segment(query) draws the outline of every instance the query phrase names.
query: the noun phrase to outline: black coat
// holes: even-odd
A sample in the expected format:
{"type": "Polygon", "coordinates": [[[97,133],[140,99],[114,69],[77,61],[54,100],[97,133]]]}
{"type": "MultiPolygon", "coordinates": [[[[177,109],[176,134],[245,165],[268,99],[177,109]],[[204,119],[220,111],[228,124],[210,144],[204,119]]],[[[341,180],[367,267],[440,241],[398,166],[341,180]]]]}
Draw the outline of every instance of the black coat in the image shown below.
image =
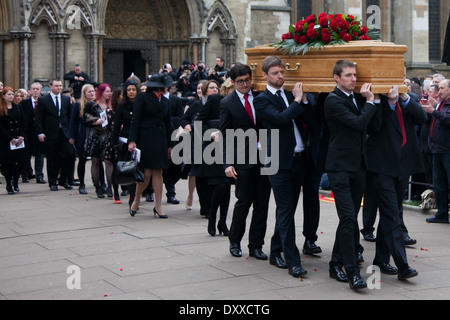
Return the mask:
{"type": "Polygon", "coordinates": [[[396,111],[391,109],[386,99],[382,99],[382,108],[379,108],[374,119],[378,124],[369,128],[369,137],[367,141],[367,170],[371,172],[380,173],[395,178],[406,179],[411,175],[423,172],[423,164],[417,136],[415,129],[417,125],[424,123],[427,119],[427,115],[418,102],[411,98],[406,108],[399,98],[399,104],[402,110],[406,136],[406,143],[402,149],[403,137],[398,117],[396,111]],[[374,131],[370,128],[376,128],[374,131]]]}
{"type": "Polygon", "coordinates": [[[171,139],[171,130],[170,117],[168,99],[161,97],[160,102],[154,92],[146,92],[138,95],[135,101],[132,120],[129,135],[128,142],[136,142],[137,148],[141,150],[141,163],[144,168],[153,169],[167,168],[169,163],[168,160],[168,150],[171,139]]]}
{"type": "Polygon", "coordinates": [[[25,125],[25,120],[24,115],[20,106],[14,105],[12,109],[8,111],[8,115],[0,117],[0,164],[13,164],[23,162],[28,159],[28,143],[25,139],[25,149],[21,149],[13,150],[10,149],[10,140],[16,139],[20,136],[26,138],[25,125]]]}
{"type": "Polygon", "coordinates": [[[67,140],[69,138],[69,132],[71,111],[72,105],[69,97],[61,95],[60,108],[59,114],[50,94],[51,93],[39,98],[35,116],[36,128],[37,134],[45,134],[47,140],[55,140],[58,138],[60,126],[67,140]]]}
{"type": "MultiPolygon", "coordinates": [[[[303,131],[303,122],[310,124],[314,121],[314,111],[311,104],[311,100],[308,104],[300,104],[294,101],[294,97],[291,92],[284,91],[290,106],[286,109],[286,105],[267,89],[254,99],[254,105],[257,117],[262,121],[263,125],[268,131],[267,153],[268,157],[272,157],[272,130],[278,130],[279,140],[275,142],[279,145],[279,170],[289,170],[294,159],[293,155],[296,146],[293,119],[303,139],[305,139],[305,135],[303,131]]],[[[304,140],[304,144],[306,147],[306,141],[304,140]]]]}
{"type": "Polygon", "coordinates": [[[330,137],[325,168],[328,171],[334,171],[357,172],[360,168],[365,154],[367,129],[372,118],[376,111],[376,107],[369,103],[365,102],[365,99],[360,95],[354,95],[358,105],[358,110],[354,104],[341,90],[336,87],[334,91],[327,96],[325,103],[324,110],[330,137]]]}

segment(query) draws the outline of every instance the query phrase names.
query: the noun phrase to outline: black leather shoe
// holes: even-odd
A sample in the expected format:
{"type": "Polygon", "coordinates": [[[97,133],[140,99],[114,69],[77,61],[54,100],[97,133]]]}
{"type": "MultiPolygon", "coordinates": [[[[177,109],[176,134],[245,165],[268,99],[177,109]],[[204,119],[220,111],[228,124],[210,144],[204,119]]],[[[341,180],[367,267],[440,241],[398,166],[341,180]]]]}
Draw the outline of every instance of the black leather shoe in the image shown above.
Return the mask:
{"type": "Polygon", "coordinates": [[[301,266],[291,267],[289,269],[289,274],[293,276],[294,277],[298,278],[302,276],[307,274],[307,271],[300,265],[301,266]]]}
{"type": "Polygon", "coordinates": [[[398,269],[392,266],[388,263],[375,264],[375,263],[373,264],[379,267],[381,272],[385,274],[391,275],[395,275],[398,274],[398,269]]]}
{"type": "Polygon", "coordinates": [[[65,187],[63,188],[67,190],[71,190],[74,188],[72,186],[67,183],[60,184],[62,185],[60,186],[65,187]]]}
{"type": "Polygon", "coordinates": [[[84,195],[88,194],[86,189],[85,186],[86,185],[80,185],[79,188],[79,194],[83,194],[84,195]]]}
{"type": "Polygon", "coordinates": [[[330,278],[335,279],[340,282],[348,283],[349,281],[349,279],[345,272],[343,271],[341,267],[337,266],[332,266],[331,268],[330,266],[329,272],[330,278]]]}
{"type": "Polygon", "coordinates": [[[154,202],[154,197],[153,193],[149,193],[151,194],[147,194],[146,197],[146,202],[154,202]]]}
{"type": "Polygon", "coordinates": [[[270,256],[270,264],[282,269],[287,269],[288,267],[286,263],[282,257],[280,256],[270,256]]]}
{"type": "Polygon", "coordinates": [[[354,290],[358,290],[362,289],[367,288],[367,284],[362,278],[362,277],[358,274],[350,278],[349,281],[350,288],[354,290]]]}
{"type": "Polygon", "coordinates": [[[436,216],[429,218],[426,219],[426,222],[431,223],[449,223],[448,215],[447,214],[447,218],[442,217],[438,216],[436,216]]]}
{"type": "Polygon", "coordinates": [[[254,250],[250,250],[250,257],[253,257],[259,260],[267,260],[268,258],[266,254],[260,249],[252,249],[254,250]]]}
{"type": "Polygon", "coordinates": [[[167,202],[172,204],[176,204],[176,205],[180,203],[180,201],[174,197],[172,196],[173,197],[168,197],[167,200],[167,202]]]}
{"type": "Polygon", "coordinates": [[[51,185],[50,188],[51,191],[58,191],[58,186],[56,185],[51,185]]]}
{"type": "Polygon", "coordinates": [[[303,247],[303,253],[306,254],[310,255],[314,254],[318,254],[322,252],[322,249],[318,246],[312,241],[308,240],[306,240],[303,247]]]}
{"type": "Polygon", "coordinates": [[[359,264],[360,264],[364,262],[364,259],[362,253],[357,253],[356,261],[358,265],[359,264]]]}
{"type": "Polygon", "coordinates": [[[370,242],[376,242],[376,238],[374,234],[372,233],[368,234],[363,235],[364,240],[370,242]]]}
{"type": "Polygon", "coordinates": [[[408,266],[405,270],[399,271],[398,275],[398,279],[401,280],[403,280],[414,277],[418,275],[418,272],[415,270],[409,267],[408,266]]]}
{"type": "Polygon", "coordinates": [[[415,245],[417,242],[417,240],[415,239],[410,238],[410,237],[411,236],[407,235],[404,240],[404,244],[407,246],[415,245]]]}
{"type": "Polygon", "coordinates": [[[237,257],[241,257],[242,255],[242,251],[239,244],[237,243],[230,243],[230,252],[232,256],[237,257]]]}
{"type": "Polygon", "coordinates": [[[46,184],[47,182],[42,178],[36,178],[36,183],[39,184],[46,184]]]}

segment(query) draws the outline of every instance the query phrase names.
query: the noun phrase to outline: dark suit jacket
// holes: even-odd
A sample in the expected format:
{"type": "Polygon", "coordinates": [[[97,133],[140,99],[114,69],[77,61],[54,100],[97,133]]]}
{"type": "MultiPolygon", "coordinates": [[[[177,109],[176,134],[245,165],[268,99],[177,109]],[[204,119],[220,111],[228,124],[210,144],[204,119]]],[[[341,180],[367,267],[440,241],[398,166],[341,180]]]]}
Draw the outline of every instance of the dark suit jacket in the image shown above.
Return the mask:
{"type": "Polygon", "coordinates": [[[416,131],[416,125],[424,123],[427,119],[427,115],[418,102],[412,97],[406,108],[399,98],[399,104],[402,110],[406,136],[406,145],[402,148],[403,137],[398,117],[396,111],[391,109],[386,98],[382,98],[382,108],[377,109],[377,114],[374,119],[378,124],[368,129],[369,137],[367,141],[367,170],[371,172],[379,173],[402,179],[407,179],[410,175],[423,172],[423,164],[416,131]]]}
{"type": "Polygon", "coordinates": [[[58,137],[60,126],[66,138],[69,139],[69,133],[71,110],[71,102],[69,97],[62,95],[61,94],[60,109],[59,115],[57,109],[50,94],[48,94],[38,99],[38,105],[35,116],[37,134],[45,134],[48,141],[49,140],[56,140],[58,137]]]}
{"type": "Polygon", "coordinates": [[[324,107],[325,115],[330,136],[329,144],[325,169],[328,171],[339,171],[354,172],[358,171],[365,153],[365,146],[366,134],[368,126],[372,117],[375,113],[376,109],[372,104],[365,102],[365,98],[358,94],[354,95],[358,105],[358,110],[354,104],[341,90],[336,87],[334,91],[327,96],[324,107]]]}
{"type": "MultiPolygon", "coordinates": [[[[279,140],[275,142],[279,144],[279,170],[286,170],[291,168],[296,143],[294,131],[294,126],[292,120],[294,120],[304,140],[305,137],[303,131],[303,127],[302,122],[309,123],[313,123],[313,111],[311,103],[305,104],[295,102],[291,92],[285,91],[290,106],[286,108],[285,104],[267,89],[254,99],[254,105],[256,112],[256,116],[261,120],[263,125],[268,131],[268,137],[267,155],[271,158],[272,150],[272,130],[275,129],[279,130],[279,140]]],[[[304,143],[306,147],[305,139],[304,143]]]]}
{"type": "MultiPolygon", "coordinates": [[[[240,129],[246,132],[251,129],[256,130],[256,134],[258,135],[258,130],[263,128],[262,124],[258,117],[256,117],[256,126],[249,116],[236,91],[228,95],[221,101],[220,108],[220,130],[222,134],[224,142],[224,166],[225,170],[228,166],[233,166],[237,169],[247,169],[252,167],[258,163],[250,164],[249,154],[250,156],[250,143],[249,139],[245,139],[245,141],[238,142],[236,137],[233,142],[227,140],[227,129],[231,129],[235,131],[240,129]],[[227,144],[231,144],[232,142],[234,146],[234,156],[232,161],[227,161],[227,156],[230,152],[227,148],[227,144]],[[244,163],[238,163],[238,155],[245,154],[245,159],[244,163]]],[[[254,99],[257,93],[252,92],[254,99]]],[[[256,148],[252,151],[256,152],[256,148]]]]}

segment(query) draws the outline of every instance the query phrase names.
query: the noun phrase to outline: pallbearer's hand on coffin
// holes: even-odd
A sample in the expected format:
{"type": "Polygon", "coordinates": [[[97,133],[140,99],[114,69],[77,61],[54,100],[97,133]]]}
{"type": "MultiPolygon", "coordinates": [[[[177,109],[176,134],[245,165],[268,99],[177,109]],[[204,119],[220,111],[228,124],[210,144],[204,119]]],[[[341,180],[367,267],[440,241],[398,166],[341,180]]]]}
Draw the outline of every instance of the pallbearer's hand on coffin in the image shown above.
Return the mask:
{"type": "Polygon", "coordinates": [[[361,94],[368,102],[372,102],[373,104],[375,96],[374,95],[371,91],[371,88],[372,84],[370,83],[365,83],[361,88],[360,92],[361,94]]]}
{"type": "Polygon", "coordinates": [[[399,97],[399,91],[398,86],[394,85],[390,91],[388,92],[387,96],[390,104],[392,105],[396,105],[397,102],[399,97]]]}

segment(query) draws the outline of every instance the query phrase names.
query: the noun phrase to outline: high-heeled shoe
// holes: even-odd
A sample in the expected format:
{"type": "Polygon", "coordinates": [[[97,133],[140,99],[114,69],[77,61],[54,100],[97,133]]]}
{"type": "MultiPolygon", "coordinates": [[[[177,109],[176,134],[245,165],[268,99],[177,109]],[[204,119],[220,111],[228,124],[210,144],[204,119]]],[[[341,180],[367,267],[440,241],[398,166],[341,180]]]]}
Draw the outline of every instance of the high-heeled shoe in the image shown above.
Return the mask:
{"type": "Polygon", "coordinates": [[[218,228],[219,233],[220,234],[218,235],[229,236],[229,230],[226,225],[227,224],[222,224],[224,225],[219,224],[217,228],[218,228]]]}
{"type": "Polygon", "coordinates": [[[137,213],[137,211],[133,211],[130,207],[129,212],[132,217],[134,217],[137,213]]]}
{"type": "Polygon", "coordinates": [[[167,215],[163,215],[159,214],[157,210],[156,209],[155,207],[153,210],[155,219],[157,215],[160,219],[167,219],[168,217],[167,215]]]}
{"type": "Polygon", "coordinates": [[[210,234],[213,238],[216,234],[215,219],[213,219],[209,218],[208,223],[208,225],[207,230],[209,234],[210,234]]]}

